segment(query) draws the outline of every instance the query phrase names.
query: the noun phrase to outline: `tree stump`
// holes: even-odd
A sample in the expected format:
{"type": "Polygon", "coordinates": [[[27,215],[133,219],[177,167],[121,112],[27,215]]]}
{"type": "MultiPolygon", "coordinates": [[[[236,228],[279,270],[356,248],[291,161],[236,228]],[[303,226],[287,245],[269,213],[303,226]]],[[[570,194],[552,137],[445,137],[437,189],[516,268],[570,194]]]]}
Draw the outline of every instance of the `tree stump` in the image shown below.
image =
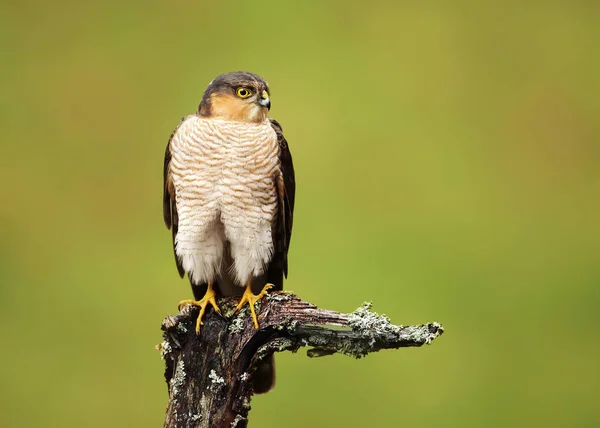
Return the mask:
{"type": "Polygon", "coordinates": [[[310,358],[340,353],[358,358],[379,350],[419,346],[429,343],[443,333],[443,327],[437,322],[415,326],[399,326],[391,324],[387,317],[370,311],[371,303],[365,303],[352,313],[346,314],[320,309],[292,294],[284,292],[272,292],[255,306],[261,329],[255,330],[247,307],[231,319],[237,298],[222,298],[218,300],[223,316],[212,310],[206,312],[200,334],[195,333],[195,322],[199,312],[198,308],[186,305],[177,316],[168,316],[162,323],[164,341],[158,347],[166,364],[165,375],[170,395],[164,427],[213,427],[242,428],[247,426],[252,394],[252,375],[259,363],[275,352],[290,351],[294,352],[303,346],[310,347],[307,353],[310,358]]]}

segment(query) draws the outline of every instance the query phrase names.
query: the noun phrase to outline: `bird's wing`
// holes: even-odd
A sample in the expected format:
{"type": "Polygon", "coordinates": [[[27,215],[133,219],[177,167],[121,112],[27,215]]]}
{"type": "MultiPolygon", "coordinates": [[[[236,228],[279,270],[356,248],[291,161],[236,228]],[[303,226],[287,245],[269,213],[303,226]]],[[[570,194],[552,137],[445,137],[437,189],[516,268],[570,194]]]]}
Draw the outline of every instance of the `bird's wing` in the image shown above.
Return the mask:
{"type": "Polygon", "coordinates": [[[280,154],[279,155],[281,174],[277,181],[277,187],[279,198],[279,206],[277,219],[274,229],[274,248],[274,256],[268,271],[268,282],[273,284],[275,288],[281,290],[283,287],[283,275],[287,278],[288,270],[288,254],[291,238],[293,222],[293,215],[295,195],[295,177],[292,159],[288,144],[285,138],[280,124],[275,120],[271,119],[271,124],[276,133],[278,141],[280,154]]]}
{"type": "Polygon", "coordinates": [[[163,212],[163,216],[167,228],[172,230],[172,234],[173,250],[178,271],[181,278],[183,278],[185,272],[181,263],[176,253],[175,247],[176,243],[176,237],[178,230],[178,218],[175,189],[170,172],[171,152],[171,142],[185,118],[181,122],[177,129],[172,133],[166,148],[164,163],[164,167],[163,212]]]}

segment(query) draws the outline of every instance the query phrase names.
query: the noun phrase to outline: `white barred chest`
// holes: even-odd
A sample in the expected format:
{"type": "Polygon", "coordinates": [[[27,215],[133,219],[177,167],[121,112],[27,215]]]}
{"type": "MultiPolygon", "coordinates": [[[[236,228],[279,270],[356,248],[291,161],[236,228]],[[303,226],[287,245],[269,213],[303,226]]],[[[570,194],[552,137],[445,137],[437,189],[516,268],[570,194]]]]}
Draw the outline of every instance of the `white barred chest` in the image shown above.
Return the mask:
{"type": "Polygon", "coordinates": [[[174,184],[179,223],[176,239],[176,251],[185,270],[195,283],[209,282],[229,273],[238,285],[243,286],[254,277],[262,275],[273,254],[272,224],[276,220],[278,205],[277,181],[281,174],[279,164],[279,148],[276,134],[268,120],[258,124],[212,119],[205,119],[192,115],[184,120],[171,140],[171,154],[170,173],[174,184]],[[232,265],[226,265],[224,253],[228,241],[232,265]]]}

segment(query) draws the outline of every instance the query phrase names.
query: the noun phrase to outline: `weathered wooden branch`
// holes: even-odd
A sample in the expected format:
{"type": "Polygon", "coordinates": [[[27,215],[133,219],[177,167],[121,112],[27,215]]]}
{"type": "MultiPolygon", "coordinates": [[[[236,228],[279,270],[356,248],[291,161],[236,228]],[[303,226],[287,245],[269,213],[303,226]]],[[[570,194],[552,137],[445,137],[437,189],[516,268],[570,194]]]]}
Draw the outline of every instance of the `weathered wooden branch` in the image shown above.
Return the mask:
{"type": "Polygon", "coordinates": [[[236,316],[230,319],[238,299],[222,298],[218,302],[224,316],[208,310],[199,336],[194,331],[198,308],[186,305],[177,316],[168,316],[162,323],[164,341],[158,346],[166,365],[165,375],[170,395],[164,427],[247,427],[252,393],[252,375],[258,363],[275,352],[288,351],[294,352],[304,345],[310,347],[307,353],[310,357],[329,355],[337,352],[358,358],[383,349],[393,349],[427,344],[443,333],[443,327],[436,322],[417,326],[398,326],[391,324],[387,317],[370,311],[370,304],[366,303],[352,313],[346,314],[320,309],[292,294],[273,291],[256,306],[260,324],[260,330],[254,330],[247,306],[236,316]]]}

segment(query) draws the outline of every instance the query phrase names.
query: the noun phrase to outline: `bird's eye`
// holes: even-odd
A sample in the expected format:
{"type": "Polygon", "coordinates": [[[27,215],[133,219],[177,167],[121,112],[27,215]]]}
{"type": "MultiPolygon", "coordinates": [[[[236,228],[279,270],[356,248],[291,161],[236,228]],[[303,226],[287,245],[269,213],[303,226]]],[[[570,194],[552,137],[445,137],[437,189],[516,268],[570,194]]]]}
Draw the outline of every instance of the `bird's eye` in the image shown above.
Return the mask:
{"type": "Polygon", "coordinates": [[[236,92],[238,97],[243,98],[247,98],[251,96],[252,94],[252,93],[249,89],[245,88],[241,87],[243,88],[238,88],[236,92]]]}

